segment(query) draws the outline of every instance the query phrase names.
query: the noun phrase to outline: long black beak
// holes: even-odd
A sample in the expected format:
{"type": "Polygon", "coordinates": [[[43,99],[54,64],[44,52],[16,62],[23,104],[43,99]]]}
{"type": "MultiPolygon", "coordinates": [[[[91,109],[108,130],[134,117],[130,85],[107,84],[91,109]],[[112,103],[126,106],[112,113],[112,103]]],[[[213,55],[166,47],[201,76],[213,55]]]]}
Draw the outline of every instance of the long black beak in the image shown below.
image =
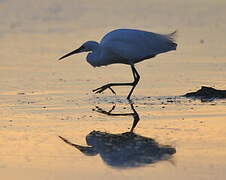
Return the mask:
{"type": "Polygon", "coordinates": [[[65,55],[58,59],[60,60],[67,57],[77,53],[83,52],[81,51],[85,48],[82,46],[81,47],[65,55]]]}

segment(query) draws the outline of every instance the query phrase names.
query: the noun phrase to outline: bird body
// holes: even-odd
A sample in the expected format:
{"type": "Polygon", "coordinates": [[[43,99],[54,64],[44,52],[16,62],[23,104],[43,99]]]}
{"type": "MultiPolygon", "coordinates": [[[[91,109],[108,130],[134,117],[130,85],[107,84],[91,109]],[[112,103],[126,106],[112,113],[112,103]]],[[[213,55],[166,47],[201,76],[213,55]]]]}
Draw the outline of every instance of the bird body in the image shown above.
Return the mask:
{"type": "Polygon", "coordinates": [[[133,73],[134,79],[134,83],[111,83],[96,89],[95,91],[99,93],[103,91],[108,88],[115,93],[110,86],[121,86],[128,85],[133,87],[130,93],[127,98],[129,99],[132,92],[134,88],[138,82],[140,76],[133,65],[144,60],[152,58],[161,53],[164,53],[169,51],[176,50],[177,45],[174,41],[174,36],[176,33],[176,31],[172,33],[165,35],[141,30],[131,29],[118,29],[110,32],[105,35],[99,43],[95,41],[88,41],[84,43],[81,47],[67,54],[60,58],[61,59],[76,53],[85,52],[89,52],[86,59],[88,63],[95,67],[108,65],[112,64],[119,63],[130,65],[133,73]]]}
{"type": "Polygon", "coordinates": [[[159,34],[140,30],[130,29],[118,29],[110,32],[105,35],[99,43],[92,41],[87,41],[84,46],[89,46],[93,50],[91,54],[90,52],[87,57],[87,62],[94,66],[94,67],[99,66],[103,66],[112,64],[117,63],[127,64],[129,65],[134,64],[143,60],[151,58],[158,54],[173,50],[176,50],[176,43],[173,42],[173,36],[176,32],[166,35],[159,34]]]}
{"type": "Polygon", "coordinates": [[[176,49],[176,45],[173,41],[172,43],[172,38],[175,32],[171,34],[167,35],[163,35],[155,33],[140,30],[130,29],[119,29],[112,31],[105,35],[101,41],[99,46],[103,47],[114,56],[115,59],[112,59],[112,63],[121,63],[130,65],[155,56],[155,55],[176,49]]]}

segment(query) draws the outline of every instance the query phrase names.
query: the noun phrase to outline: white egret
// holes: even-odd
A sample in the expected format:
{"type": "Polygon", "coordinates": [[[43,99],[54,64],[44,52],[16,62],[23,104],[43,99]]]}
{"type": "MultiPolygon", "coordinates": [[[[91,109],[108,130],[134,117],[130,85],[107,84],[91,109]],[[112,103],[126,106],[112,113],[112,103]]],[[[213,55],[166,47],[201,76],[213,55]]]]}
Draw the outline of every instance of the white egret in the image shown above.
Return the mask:
{"type": "Polygon", "coordinates": [[[128,95],[126,99],[130,100],[131,95],[139,80],[140,76],[135,68],[135,64],[144,60],[152,58],[161,53],[176,50],[177,45],[174,40],[175,31],[172,33],[166,35],[150,32],[140,30],[130,29],[118,29],[110,32],[105,35],[99,43],[95,41],[89,41],[85,42],[82,46],[75,50],[61,57],[59,60],[74,54],[84,52],[89,52],[86,59],[93,67],[103,66],[112,64],[116,63],[120,63],[130,65],[134,79],[134,81],[129,83],[110,83],[93,90],[96,93],[100,93],[109,88],[115,95],[115,92],[112,88],[112,86],[133,86],[128,95]]]}

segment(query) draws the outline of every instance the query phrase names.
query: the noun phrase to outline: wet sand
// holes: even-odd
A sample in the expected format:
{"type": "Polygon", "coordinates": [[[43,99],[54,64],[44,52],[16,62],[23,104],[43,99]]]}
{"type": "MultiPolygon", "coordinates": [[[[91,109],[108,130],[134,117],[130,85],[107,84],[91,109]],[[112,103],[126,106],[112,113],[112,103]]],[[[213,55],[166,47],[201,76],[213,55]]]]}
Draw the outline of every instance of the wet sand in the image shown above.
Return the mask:
{"type": "MultiPolygon", "coordinates": [[[[103,162],[102,158],[98,155],[94,156],[86,156],[76,149],[67,145],[57,137],[60,135],[74,143],[86,146],[85,136],[94,130],[97,130],[114,134],[128,132],[132,125],[133,117],[129,116],[121,116],[113,117],[96,112],[92,110],[97,105],[107,110],[111,110],[112,104],[105,102],[105,98],[109,98],[113,103],[115,97],[106,97],[94,103],[87,99],[83,99],[83,101],[89,101],[89,105],[79,103],[77,106],[75,102],[67,102],[66,97],[62,107],[54,105],[47,105],[46,108],[36,105],[32,108],[29,104],[19,105],[12,107],[7,106],[4,111],[0,112],[4,115],[1,126],[1,176],[7,179],[29,179],[30,176],[33,179],[71,179],[75,178],[82,179],[114,178],[125,179],[143,179],[152,178],[165,179],[166,175],[169,179],[210,179],[215,178],[220,179],[224,179],[225,173],[225,152],[226,147],[225,140],[225,130],[226,126],[225,119],[225,101],[216,101],[208,103],[180,98],[172,101],[164,97],[136,99],[135,108],[140,117],[140,121],[136,127],[135,132],[140,135],[155,139],[159,143],[172,146],[176,149],[176,153],[168,160],[164,160],[149,164],[136,168],[117,168],[103,162]]],[[[115,113],[125,113],[132,112],[129,105],[120,102],[116,104],[115,113]]]]}
{"type": "Polygon", "coordinates": [[[180,96],[204,86],[209,86],[218,89],[226,89],[225,82],[226,76],[225,29],[224,2],[213,3],[205,0],[206,8],[202,6],[203,1],[193,1],[185,4],[175,1],[167,7],[163,1],[151,2],[141,1],[139,5],[130,2],[127,15],[123,9],[124,3],[117,13],[108,10],[118,7],[116,1],[106,6],[99,0],[96,5],[79,1],[62,5],[56,1],[47,2],[42,4],[27,4],[28,8],[24,6],[27,2],[23,0],[17,7],[14,2],[0,1],[0,5],[5,8],[0,13],[5,14],[0,31],[1,48],[0,85],[0,179],[12,180],[17,179],[46,179],[50,180],[73,179],[176,179],[180,180],[201,179],[209,180],[216,179],[223,180],[226,176],[226,103],[225,99],[204,102],[180,96]],[[175,148],[176,152],[167,158],[143,164],[138,167],[116,167],[106,163],[101,155],[87,156],[63,141],[58,136],[65,137],[68,141],[87,147],[86,136],[94,130],[111,134],[120,134],[130,131],[133,121],[133,116],[111,116],[96,111],[98,107],[108,112],[115,105],[113,112],[120,114],[133,112],[126,98],[129,89],[125,87],[115,87],[116,97],[108,91],[103,94],[93,94],[91,90],[109,82],[126,82],[131,80],[132,76],[129,67],[122,65],[115,65],[93,69],[85,60],[85,54],[72,57],[58,63],[57,59],[67,52],[74,49],[84,41],[92,39],[97,40],[106,32],[122,26],[140,28],[164,33],[178,28],[178,51],[157,56],[153,59],[142,62],[136,66],[141,79],[133,94],[134,107],[140,118],[134,132],[140,136],[152,139],[159,144],[175,148]],[[15,8],[21,10],[21,14],[16,17],[15,8]],[[109,22],[104,22],[103,13],[109,18],[109,22]],[[74,13],[78,13],[78,19],[70,17],[74,13]],[[95,24],[92,19],[93,15],[99,21],[95,24]],[[153,18],[151,23],[143,17],[153,18]],[[72,7],[76,8],[82,12],[75,12],[72,7]],[[145,13],[143,14],[133,13],[137,11],[145,13]],[[127,21],[134,20],[132,25],[127,21]]]}

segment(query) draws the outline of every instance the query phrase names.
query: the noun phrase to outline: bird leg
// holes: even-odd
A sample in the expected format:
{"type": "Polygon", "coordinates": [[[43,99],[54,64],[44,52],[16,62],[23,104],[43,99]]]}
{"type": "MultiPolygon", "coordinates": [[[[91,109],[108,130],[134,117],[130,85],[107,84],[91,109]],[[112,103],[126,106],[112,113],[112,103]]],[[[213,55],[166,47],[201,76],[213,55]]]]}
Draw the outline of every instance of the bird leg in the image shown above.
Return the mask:
{"type": "Polygon", "coordinates": [[[127,97],[128,100],[130,100],[130,97],[134,89],[139,81],[140,77],[137,71],[134,66],[135,65],[131,65],[131,69],[133,74],[134,80],[132,83],[110,83],[105,85],[93,90],[93,92],[98,93],[100,93],[104,91],[109,88],[114,94],[116,94],[114,90],[110,87],[115,86],[133,86],[129,93],[127,97]]]}
{"type": "Polygon", "coordinates": [[[140,76],[134,66],[135,65],[131,65],[132,72],[133,74],[134,80],[132,84],[133,87],[132,88],[129,93],[127,97],[128,100],[130,100],[130,97],[134,89],[138,83],[140,78],[140,76]]]}
{"type": "Polygon", "coordinates": [[[107,84],[103,86],[93,90],[93,92],[98,93],[100,93],[107,89],[110,89],[114,95],[115,93],[116,95],[115,91],[110,87],[115,85],[112,84],[114,83],[110,83],[108,84],[107,84]]]}

